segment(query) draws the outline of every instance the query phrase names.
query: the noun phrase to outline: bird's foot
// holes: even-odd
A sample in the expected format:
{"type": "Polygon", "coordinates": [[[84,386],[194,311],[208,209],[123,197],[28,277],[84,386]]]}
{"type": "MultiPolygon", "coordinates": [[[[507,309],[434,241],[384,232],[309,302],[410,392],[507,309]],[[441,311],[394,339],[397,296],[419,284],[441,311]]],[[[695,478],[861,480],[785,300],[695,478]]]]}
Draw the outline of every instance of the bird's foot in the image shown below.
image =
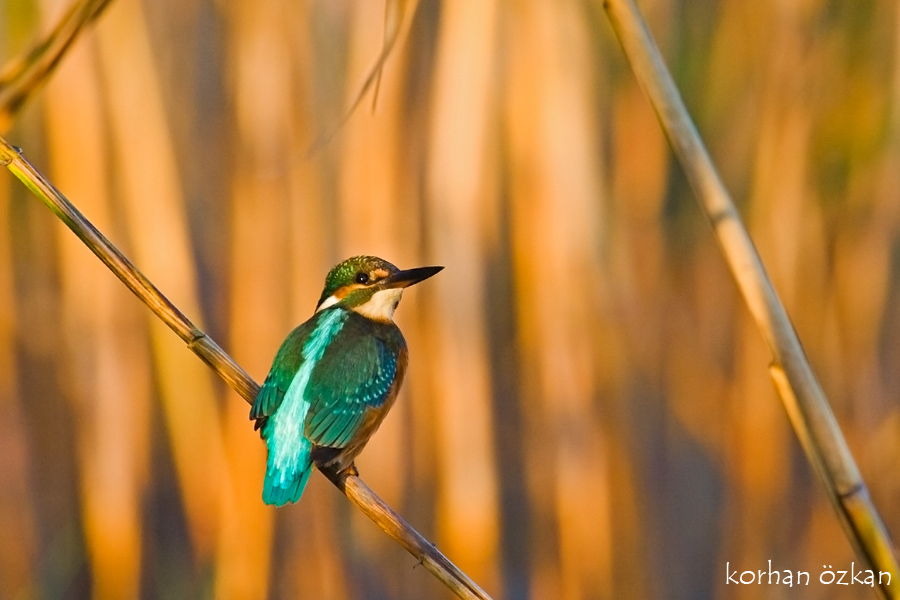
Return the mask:
{"type": "Polygon", "coordinates": [[[359,477],[359,472],[355,465],[355,463],[351,463],[351,464],[344,468],[341,472],[342,475],[348,476],[352,476],[359,477]]]}

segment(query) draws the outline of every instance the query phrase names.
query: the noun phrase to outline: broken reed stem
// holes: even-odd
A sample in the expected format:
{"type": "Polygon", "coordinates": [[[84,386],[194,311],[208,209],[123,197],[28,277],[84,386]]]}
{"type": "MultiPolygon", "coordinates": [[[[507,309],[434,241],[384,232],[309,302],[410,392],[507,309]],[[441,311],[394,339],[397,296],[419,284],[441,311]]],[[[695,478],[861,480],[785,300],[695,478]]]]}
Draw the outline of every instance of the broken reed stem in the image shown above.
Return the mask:
{"type": "MultiPolygon", "coordinates": [[[[175,306],[32,165],[22,156],[21,151],[0,137],[0,166],[5,166],[76,234],[94,254],[196,354],[233,389],[249,403],[253,402],[259,390],[259,385],[226,353],[208,336],[200,330],[175,306]]],[[[459,597],[468,600],[490,600],[490,596],[377,496],[355,473],[322,470],[324,474],[357,507],[417,559],[421,564],[459,597]]]]}
{"type": "MultiPolygon", "coordinates": [[[[893,583],[899,580],[900,572],[890,537],[869,497],[866,487],[821,387],[812,370],[789,318],[766,273],[760,258],[734,204],[709,156],[634,0],[604,0],[603,6],[635,75],[648,98],[673,149],[713,229],[731,271],[754,319],[773,356],[772,377],[791,422],[809,460],[820,479],[859,558],[873,570],[890,572],[893,583]]],[[[900,599],[900,586],[879,586],[881,596],[900,599]]]]}

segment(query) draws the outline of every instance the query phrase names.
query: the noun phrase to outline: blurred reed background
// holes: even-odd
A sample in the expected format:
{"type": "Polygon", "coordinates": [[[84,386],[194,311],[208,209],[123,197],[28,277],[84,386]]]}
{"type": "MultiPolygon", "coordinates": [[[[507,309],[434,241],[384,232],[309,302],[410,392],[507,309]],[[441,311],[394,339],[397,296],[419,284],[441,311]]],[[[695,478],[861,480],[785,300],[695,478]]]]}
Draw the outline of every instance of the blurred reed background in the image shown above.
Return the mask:
{"type": "MultiPolygon", "coordinates": [[[[365,481],[498,600],[618,598],[870,598],[871,589],[818,585],[823,565],[845,570],[856,560],[791,431],[766,370],[768,355],[739,298],[708,230],[596,2],[408,0],[397,47],[385,66],[374,114],[368,97],[332,140],[308,156],[312,142],[336,126],[381,50],[384,8],[382,0],[116,0],[5,134],[177,304],[261,382],[284,335],[311,314],[327,269],[352,253],[376,253],[404,267],[443,263],[445,272],[409,292],[396,316],[411,346],[411,368],[398,405],[357,463],[365,481]],[[790,589],[726,586],[725,568],[764,569],[810,571],[811,586],[790,589]]],[[[277,511],[260,501],[266,451],[247,417],[249,408],[138,303],[54,216],[5,173],[0,185],[0,598],[445,598],[451,594],[316,474],[300,504],[277,511]]],[[[787,306],[890,531],[900,537],[900,13],[895,2],[652,2],[642,7],[787,306]]],[[[0,0],[0,58],[20,56],[65,8],[63,0],[0,0]]]]}

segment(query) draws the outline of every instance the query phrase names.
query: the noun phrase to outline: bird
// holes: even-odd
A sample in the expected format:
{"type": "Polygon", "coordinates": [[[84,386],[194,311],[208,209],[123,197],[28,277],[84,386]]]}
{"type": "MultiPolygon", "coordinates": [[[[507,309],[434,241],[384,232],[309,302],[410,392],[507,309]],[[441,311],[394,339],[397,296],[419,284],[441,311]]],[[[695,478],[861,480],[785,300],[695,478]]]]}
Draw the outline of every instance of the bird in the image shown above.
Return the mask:
{"type": "Polygon", "coordinates": [[[298,502],[303,492],[314,464],[340,472],[354,467],[354,460],[377,429],[396,399],[408,362],[406,341],[392,317],[405,288],[429,278],[442,270],[443,266],[430,266],[401,270],[386,260],[373,256],[353,256],[330,269],[313,316],[290,332],[278,350],[270,370],[252,405],[250,415],[267,446],[267,461],[262,493],[264,503],[277,506],[298,502]]]}

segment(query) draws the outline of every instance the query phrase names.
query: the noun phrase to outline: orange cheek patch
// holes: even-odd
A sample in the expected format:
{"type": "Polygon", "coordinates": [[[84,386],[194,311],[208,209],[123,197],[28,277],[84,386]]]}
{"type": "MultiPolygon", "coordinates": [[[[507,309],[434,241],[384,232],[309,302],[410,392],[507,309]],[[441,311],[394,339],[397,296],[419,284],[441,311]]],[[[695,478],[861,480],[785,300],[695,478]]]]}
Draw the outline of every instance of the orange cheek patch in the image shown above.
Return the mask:
{"type": "Polygon", "coordinates": [[[365,286],[358,284],[352,284],[340,288],[334,292],[333,296],[339,300],[341,300],[351,293],[357,289],[363,288],[365,286]]]}

